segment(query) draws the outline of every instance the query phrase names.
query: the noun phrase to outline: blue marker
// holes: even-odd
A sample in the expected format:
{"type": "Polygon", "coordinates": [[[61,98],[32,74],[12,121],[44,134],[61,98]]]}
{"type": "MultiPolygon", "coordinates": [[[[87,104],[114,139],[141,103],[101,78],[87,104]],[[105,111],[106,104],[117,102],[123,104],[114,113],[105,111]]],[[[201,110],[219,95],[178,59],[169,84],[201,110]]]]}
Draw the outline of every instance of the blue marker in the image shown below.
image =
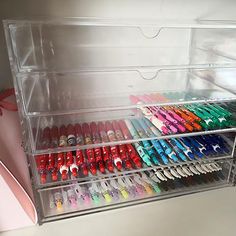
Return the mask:
{"type": "Polygon", "coordinates": [[[183,161],[187,161],[187,159],[185,155],[184,155],[182,151],[185,150],[186,152],[186,148],[182,146],[182,144],[175,139],[170,139],[169,141],[173,147],[177,154],[181,159],[183,161]]]}
{"type": "Polygon", "coordinates": [[[165,156],[164,151],[161,146],[158,140],[151,140],[151,142],[154,148],[160,156],[164,164],[168,164],[169,162],[167,157],[165,156]]]}
{"type": "Polygon", "coordinates": [[[178,159],[175,153],[171,148],[168,143],[164,140],[159,140],[159,141],[165,152],[165,154],[169,156],[174,162],[178,162],[178,159]]]}
{"type": "Polygon", "coordinates": [[[157,158],[156,156],[157,156],[154,150],[150,144],[149,141],[142,141],[142,143],[148,154],[151,158],[152,162],[156,165],[160,165],[160,163],[157,158]]]}

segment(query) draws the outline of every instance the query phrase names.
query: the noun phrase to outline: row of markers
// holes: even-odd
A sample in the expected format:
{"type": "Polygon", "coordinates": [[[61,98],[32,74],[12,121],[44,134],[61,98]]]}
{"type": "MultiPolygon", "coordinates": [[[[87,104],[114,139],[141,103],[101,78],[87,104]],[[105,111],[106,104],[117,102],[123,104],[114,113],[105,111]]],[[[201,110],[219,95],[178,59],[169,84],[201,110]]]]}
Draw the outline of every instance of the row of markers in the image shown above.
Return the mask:
{"type": "Polygon", "coordinates": [[[214,104],[196,104],[177,106],[164,106],[160,107],[156,106],[143,106],[146,104],[151,104],[156,102],[156,98],[157,94],[151,94],[149,95],[143,95],[137,96],[131,95],[130,99],[133,104],[137,105],[143,116],[149,120],[163,135],[197,131],[214,129],[232,127],[236,126],[236,121],[235,121],[232,113],[226,108],[222,105],[214,104]]]}
{"type": "MultiPolygon", "coordinates": [[[[170,106],[160,107],[141,107],[144,117],[141,119],[137,119],[100,122],[92,122],[90,123],[62,125],[60,127],[54,126],[52,128],[46,127],[40,133],[39,144],[38,148],[43,149],[79,145],[77,146],[111,142],[115,142],[125,140],[137,139],[137,135],[133,132],[134,128],[138,131],[138,135],[142,138],[160,136],[160,133],[165,134],[171,134],[205,130],[216,128],[222,128],[236,126],[232,113],[218,105],[214,104],[214,105],[209,104],[207,105],[188,105],[177,107],[170,106]]],[[[140,100],[136,97],[132,96],[132,101],[140,104],[140,100]]]]}
{"type": "MultiPolygon", "coordinates": [[[[89,184],[76,184],[72,186],[50,191],[49,194],[49,207],[52,209],[63,210],[67,210],[71,208],[91,208],[92,206],[96,206],[100,204],[104,204],[115,203],[126,200],[131,200],[155,195],[167,191],[180,188],[203,184],[207,184],[226,179],[221,172],[222,169],[219,164],[215,163],[203,164],[212,170],[205,173],[191,174],[186,171],[191,166],[179,167],[172,167],[168,169],[160,171],[147,171],[138,173],[131,176],[125,175],[120,176],[114,179],[104,179],[98,182],[94,182],[89,184]],[[180,168],[183,175],[185,172],[184,176],[178,175],[174,178],[165,178],[165,171],[178,173],[180,168]],[[162,180],[161,174],[164,177],[162,180]]],[[[198,169],[192,163],[191,167],[198,169]]]]}
{"type": "MultiPolygon", "coordinates": [[[[138,169],[144,166],[155,166],[166,165],[174,163],[183,163],[187,161],[196,160],[212,156],[229,154],[230,150],[229,146],[222,136],[216,135],[206,135],[202,136],[177,138],[173,138],[165,140],[158,140],[154,139],[149,141],[142,141],[138,143],[130,144],[121,144],[114,146],[105,146],[82,150],[79,149],[75,151],[64,152],[39,155],[36,156],[36,162],[41,183],[60,180],[58,179],[65,180],[69,178],[88,176],[90,172],[93,176],[100,173],[107,173],[125,170],[138,169]]],[[[202,173],[207,172],[200,165],[197,171],[195,169],[195,173],[199,172],[202,173]]],[[[134,130],[132,133],[138,131],[134,130]]]]}

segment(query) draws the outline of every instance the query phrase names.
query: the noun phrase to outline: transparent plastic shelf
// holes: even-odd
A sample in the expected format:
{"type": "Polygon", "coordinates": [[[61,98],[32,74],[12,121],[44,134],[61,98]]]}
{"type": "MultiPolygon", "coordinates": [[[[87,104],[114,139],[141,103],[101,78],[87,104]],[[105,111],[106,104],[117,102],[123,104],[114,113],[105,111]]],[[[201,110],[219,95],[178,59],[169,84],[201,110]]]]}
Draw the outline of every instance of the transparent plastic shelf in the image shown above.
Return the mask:
{"type": "Polygon", "coordinates": [[[15,63],[13,68],[15,72],[45,71],[63,72],[85,70],[117,68],[122,68],[136,66],[180,66],[229,65],[235,65],[236,49],[234,45],[234,41],[236,33],[236,26],[231,22],[228,24],[218,24],[213,21],[209,24],[198,21],[185,23],[177,20],[173,24],[173,21],[146,21],[146,23],[135,20],[121,20],[118,23],[117,20],[107,19],[71,18],[73,19],[38,20],[4,21],[6,35],[10,53],[10,59],[15,63]]]}
{"type": "Polygon", "coordinates": [[[91,112],[80,114],[53,115],[34,117],[28,117],[29,136],[27,140],[31,140],[31,148],[26,152],[36,155],[57,152],[63,152],[107,146],[131,143],[156,139],[160,140],[165,139],[191,136],[231,132],[236,132],[236,107],[235,103],[210,103],[197,104],[188,104],[177,106],[166,106],[162,107],[152,106],[144,108],[124,110],[107,111],[99,112],[91,112]]]}
{"type": "Polygon", "coordinates": [[[167,170],[172,167],[185,166],[187,167],[196,164],[203,165],[211,163],[218,160],[225,160],[233,158],[235,142],[228,133],[227,135],[208,135],[203,138],[197,137],[193,137],[190,139],[167,139],[163,142],[143,142],[126,145],[122,145],[104,148],[97,148],[93,150],[94,158],[90,157],[92,149],[81,151],[31,156],[30,159],[32,171],[36,188],[46,188],[50,186],[64,185],[75,181],[82,182],[91,182],[108,177],[113,177],[124,174],[138,173],[147,170],[167,170]],[[117,165],[118,160],[122,165],[117,165]]]}
{"type": "Polygon", "coordinates": [[[236,100],[236,92],[230,91],[230,87],[224,88],[234,80],[236,70],[232,68],[209,69],[180,69],[166,70],[155,68],[147,70],[140,68],[136,70],[115,71],[93,72],[61,73],[48,73],[44,72],[38,73],[22,73],[17,76],[17,82],[19,85],[25,115],[31,117],[57,114],[80,113],[103,111],[126,109],[137,108],[137,105],[132,103],[130,99],[132,95],[139,96],[148,95],[152,96],[152,100],[144,102],[138,106],[163,105],[177,105],[189,103],[219,102],[236,100]],[[221,81],[225,81],[223,87],[221,81]]]}
{"type": "Polygon", "coordinates": [[[229,185],[231,185],[229,181],[230,175],[230,167],[233,161],[219,161],[217,165],[219,166],[221,170],[206,174],[195,175],[172,180],[163,181],[157,180],[153,171],[140,172],[139,174],[134,174],[119,176],[115,178],[104,179],[97,182],[93,182],[93,185],[88,183],[74,183],[66,186],[54,187],[46,189],[42,189],[38,190],[43,211],[43,221],[51,220],[53,217],[63,218],[72,215],[80,215],[87,214],[99,211],[117,208],[134,204],[148,202],[180,195],[208,190],[229,185]]]}

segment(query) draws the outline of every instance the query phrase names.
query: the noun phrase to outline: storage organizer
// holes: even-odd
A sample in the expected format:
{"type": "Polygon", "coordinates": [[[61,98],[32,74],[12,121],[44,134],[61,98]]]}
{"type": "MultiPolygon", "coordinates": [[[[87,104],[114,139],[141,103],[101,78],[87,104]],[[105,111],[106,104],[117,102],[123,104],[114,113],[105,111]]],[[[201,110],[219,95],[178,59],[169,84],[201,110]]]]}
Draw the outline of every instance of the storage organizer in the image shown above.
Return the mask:
{"type": "Polygon", "coordinates": [[[201,21],[192,22],[168,21],[152,21],[76,18],[71,19],[5,20],[4,25],[10,61],[21,121],[25,152],[27,153],[40,223],[68,217],[91,213],[222,187],[235,185],[235,163],[234,159],[236,120],[236,48],[235,44],[236,32],[236,25],[225,22],[201,21]],[[157,126],[164,123],[164,128],[157,126]]]}

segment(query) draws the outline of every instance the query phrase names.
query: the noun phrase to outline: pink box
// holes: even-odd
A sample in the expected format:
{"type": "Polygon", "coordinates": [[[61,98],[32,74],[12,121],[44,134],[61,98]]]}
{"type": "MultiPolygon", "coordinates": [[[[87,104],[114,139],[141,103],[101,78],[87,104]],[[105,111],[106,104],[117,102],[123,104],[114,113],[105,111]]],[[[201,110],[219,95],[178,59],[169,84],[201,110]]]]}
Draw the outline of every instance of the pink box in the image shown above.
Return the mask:
{"type": "MultiPolygon", "coordinates": [[[[1,109],[2,115],[0,118],[0,168],[0,220],[0,231],[10,230],[23,227],[35,225],[37,222],[37,215],[33,200],[32,202],[33,196],[27,161],[25,154],[21,145],[22,141],[19,116],[17,112],[4,109],[1,109]]],[[[0,96],[0,108],[4,107],[11,102],[10,109],[14,110],[15,97],[11,96],[2,101],[0,96]]]]}

